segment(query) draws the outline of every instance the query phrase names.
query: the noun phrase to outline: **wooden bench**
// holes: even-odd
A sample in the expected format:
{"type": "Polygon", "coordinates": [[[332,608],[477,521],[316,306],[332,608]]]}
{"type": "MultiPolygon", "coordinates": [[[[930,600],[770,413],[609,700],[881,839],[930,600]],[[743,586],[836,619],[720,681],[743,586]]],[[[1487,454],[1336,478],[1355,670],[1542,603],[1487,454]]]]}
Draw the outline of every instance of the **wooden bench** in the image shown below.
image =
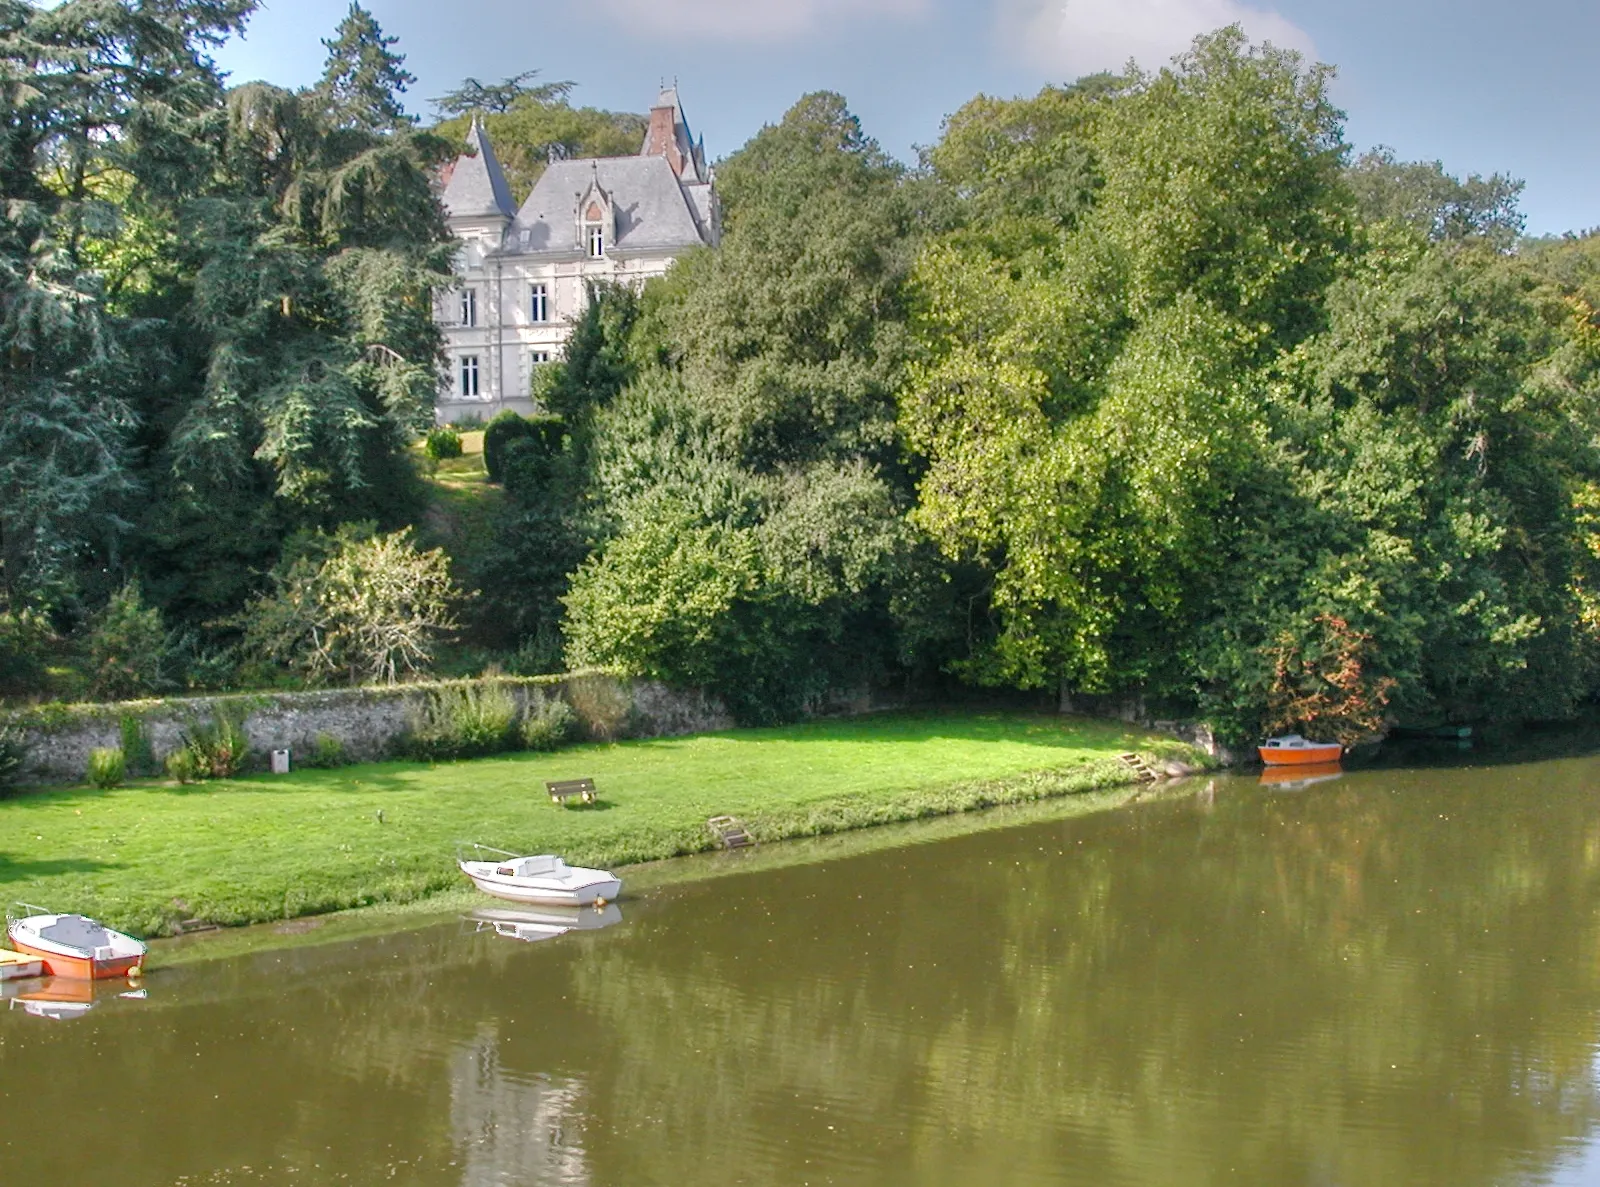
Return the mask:
{"type": "Polygon", "coordinates": [[[546,781],[545,786],[552,801],[561,805],[571,798],[580,798],[584,804],[593,804],[596,800],[595,782],[591,777],[573,780],[559,781],[546,781]]]}

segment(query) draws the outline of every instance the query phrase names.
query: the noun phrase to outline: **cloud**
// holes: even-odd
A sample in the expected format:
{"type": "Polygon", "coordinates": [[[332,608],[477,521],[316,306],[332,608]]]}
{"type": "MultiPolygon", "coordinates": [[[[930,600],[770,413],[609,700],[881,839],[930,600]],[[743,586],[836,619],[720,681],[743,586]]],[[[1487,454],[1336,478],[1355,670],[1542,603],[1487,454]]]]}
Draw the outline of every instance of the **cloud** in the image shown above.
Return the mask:
{"type": "Polygon", "coordinates": [[[809,34],[832,23],[852,25],[864,18],[884,17],[903,18],[921,16],[929,10],[929,0],[593,0],[594,6],[609,14],[628,31],[747,42],[768,42],[809,34]]]}
{"type": "Polygon", "coordinates": [[[1037,65],[1074,77],[1098,71],[1119,69],[1130,57],[1147,69],[1158,68],[1188,48],[1196,35],[1238,22],[1254,42],[1266,41],[1315,56],[1315,48],[1309,35],[1282,15],[1246,6],[1238,0],[1010,0],[1002,7],[1002,35],[1037,65]]]}

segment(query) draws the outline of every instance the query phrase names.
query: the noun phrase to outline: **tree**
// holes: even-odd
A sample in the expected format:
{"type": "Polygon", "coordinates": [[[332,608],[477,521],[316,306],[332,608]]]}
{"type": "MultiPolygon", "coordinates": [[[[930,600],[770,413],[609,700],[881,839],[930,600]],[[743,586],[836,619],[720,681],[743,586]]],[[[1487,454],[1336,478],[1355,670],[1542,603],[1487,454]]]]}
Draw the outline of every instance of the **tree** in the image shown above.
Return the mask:
{"type": "Polygon", "coordinates": [[[535,68],[507,78],[498,83],[484,83],[469,76],[456,88],[430,101],[443,116],[504,114],[521,104],[543,105],[564,104],[577,84],[570,81],[558,81],[531,85],[541,72],[535,68]]]}
{"type": "Polygon", "coordinates": [[[249,0],[185,0],[154,6],[116,0],[76,0],[46,8],[10,0],[0,11],[0,72],[5,78],[9,117],[0,128],[0,192],[9,213],[0,237],[0,531],[0,588],[14,600],[70,600],[77,576],[93,568],[91,556],[110,554],[129,527],[121,501],[134,489],[127,446],[137,420],[129,399],[137,386],[145,335],[106,306],[104,273],[108,250],[123,236],[123,211],[158,215],[204,180],[206,152],[184,129],[218,104],[222,83],[206,52],[242,24],[249,0]]]}
{"type": "Polygon", "coordinates": [[[887,465],[897,458],[893,395],[908,348],[902,288],[924,225],[924,211],[904,184],[904,170],[865,134],[840,95],[822,92],[801,98],[778,125],[767,127],[718,168],[725,233],[719,251],[693,251],[678,261],[664,283],[647,296],[641,351],[681,370],[690,391],[716,421],[730,455],[757,469],[861,455],[887,465]]]}
{"type": "Polygon", "coordinates": [[[145,605],[138,583],[131,580],[116,592],[92,622],[87,645],[91,696],[101,700],[121,700],[156,692],[164,682],[163,666],[166,656],[166,632],[158,608],[145,605]]]}
{"type": "Polygon", "coordinates": [[[354,0],[332,39],[323,39],[328,54],[322,79],[312,91],[330,128],[383,134],[415,125],[416,118],[405,113],[400,97],[417,79],[404,68],[405,55],[391,52],[398,39],[385,36],[373,14],[354,0]]]}
{"type": "Polygon", "coordinates": [[[993,571],[988,630],[961,669],[972,679],[1028,687],[1064,685],[1091,692],[1182,687],[1186,636],[1230,543],[1233,492],[1254,467],[1265,432],[1263,365],[1316,330],[1324,290],[1348,241],[1339,117],[1327,98],[1328,72],[1288,52],[1249,46],[1236,28],[1197,40],[1191,53],[1158,74],[1092,82],[1008,107],[988,100],[951,120],[952,145],[929,153],[937,171],[963,195],[965,224],[927,245],[915,272],[913,332],[922,348],[901,392],[901,425],[925,463],[915,518],[953,559],[975,560],[993,571]],[[1046,167],[1051,160],[1071,164],[1063,177],[1046,167]]]}
{"type": "MultiPolygon", "coordinates": [[[[567,84],[548,84],[559,91],[536,87],[512,98],[504,111],[489,111],[481,117],[513,193],[520,198],[528,194],[550,161],[574,158],[635,155],[639,150],[649,121],[645,115],[571,106],[566,100],[567,84]]],[[[470,109],[439,122],[432,131],[456,146],[465,141],[474,112],[470,109]]]]}
{"type": "Polygon", "coordinates": [[[449,575],[447,559],[441,550],[422,552],[414,546],[410,528],[383,536],[348,527],[336,536],[319,538],[276,577],[273,591],[255,600],[246,617],[246,647],[260,660],[292,667],[313,682],[339,677],[349,682],[394,683],[402,672],[415,674],[428,668],[438,639],[456,626],[451,609],[459,594],[449,575]]]}
{"type": "Polygon", "coordinates": [[[1400,162],[1392,148],[1380,146],[1361,156],[1347,173],[1347,181],[1355,195],[1362,217],[1371,222],[1392,222],[1434,241],[1482,238],[1501,251],[1511,251],[1522,234],[1526,222],[1517,205],[1525,183],[1497,173],[1486,179],[1475,173],[1463,181],[1445,172],[1441,162],[1400,162]]]}

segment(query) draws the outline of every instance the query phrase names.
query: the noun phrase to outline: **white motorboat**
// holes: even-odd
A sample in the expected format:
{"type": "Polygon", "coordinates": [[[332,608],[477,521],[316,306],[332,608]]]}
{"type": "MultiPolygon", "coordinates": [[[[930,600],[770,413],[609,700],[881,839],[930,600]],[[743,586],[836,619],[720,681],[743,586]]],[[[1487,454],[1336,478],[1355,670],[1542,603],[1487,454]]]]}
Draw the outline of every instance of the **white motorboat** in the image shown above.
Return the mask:
{"type": "Polygon", "coordinates": [[[473,923],[477,931],[492,931],[499,936],[529,942],[553,938],[575,930],[596,930],[621,922],[621,910],[612,902],[601,907],[570,907],[480,908],[469,913],[465,918],[473,923]]]}
{"type": "Polygon", "coordinates": [[[588,907],[614,900],[621,888],[621,880],[608,871],[569,866],[560,857],[553,855],[522,856],[480,845],[473,845],[474,850],[496,854],[499,859],[488,861],[470,861],[458,857],[459,868],[482,892],[515,902],[556,906],[588,907]]]}

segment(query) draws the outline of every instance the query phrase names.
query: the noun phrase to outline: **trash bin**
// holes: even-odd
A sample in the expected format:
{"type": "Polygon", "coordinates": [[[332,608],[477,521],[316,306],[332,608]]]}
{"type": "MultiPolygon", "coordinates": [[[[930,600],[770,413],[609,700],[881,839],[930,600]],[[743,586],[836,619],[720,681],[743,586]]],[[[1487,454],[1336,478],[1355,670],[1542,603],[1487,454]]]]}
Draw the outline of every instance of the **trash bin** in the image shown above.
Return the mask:
{"type": "Polygon", "coordinates": [[[273,774],[287,774],[290,769],[290,751],[286,749],[276,749],[271,752],[271,769],[273,774]]]}

